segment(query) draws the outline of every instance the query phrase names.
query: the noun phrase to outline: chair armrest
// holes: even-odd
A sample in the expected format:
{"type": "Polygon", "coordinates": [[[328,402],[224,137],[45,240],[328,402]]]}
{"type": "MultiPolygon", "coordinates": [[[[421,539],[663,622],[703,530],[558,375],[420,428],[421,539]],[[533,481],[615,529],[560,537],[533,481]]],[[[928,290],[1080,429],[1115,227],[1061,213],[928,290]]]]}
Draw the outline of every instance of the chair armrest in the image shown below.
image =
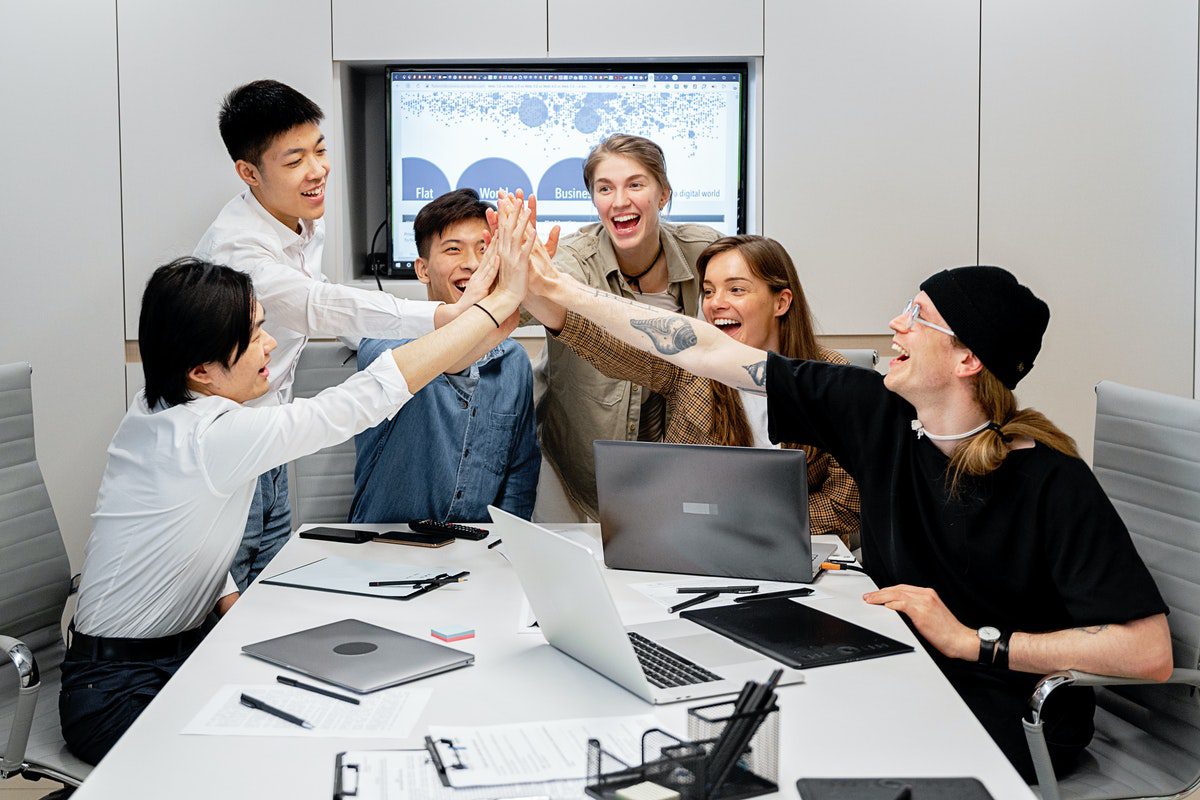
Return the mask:
{"type": "Polygon", "coordinates": [[[16,667],[19,685],[18,696],[11,729],[6,746],[0,759],[0,780],[22,771],[38,693],[40,689],[40,673],[32,651],[21,641],[12,637],[0,635],[0,650],[16,667]]]}
{"type": "Polygon", "coordinates": [[[1167,680],[1161,681],[1100,675],[1074,670],[1060,671],[1044,676],[1038,683],[1029,701],[1030,718],[1022,721],[1043,800],[1060,800],[1057,784],[1045,742],[1041,717],[1044,704],[1054,690],[1067,685],[1086,686],[1147,685],[1189,685],[1200,688],[1200,670],[1176,668],[1167,680]]]}

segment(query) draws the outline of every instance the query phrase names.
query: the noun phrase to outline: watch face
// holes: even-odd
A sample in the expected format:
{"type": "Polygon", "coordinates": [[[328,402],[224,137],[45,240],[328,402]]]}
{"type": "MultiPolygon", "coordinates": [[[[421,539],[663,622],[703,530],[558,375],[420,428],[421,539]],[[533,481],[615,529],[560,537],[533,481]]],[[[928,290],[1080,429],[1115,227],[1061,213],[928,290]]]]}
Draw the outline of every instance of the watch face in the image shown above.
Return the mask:
{"type": "Polygon", "coordinates": [[[989,642],[995,642],[999,640],[1001,634],[997,628],[990,626],[985,626],[978,629],[978,635],[981,640],[989,642]]]}

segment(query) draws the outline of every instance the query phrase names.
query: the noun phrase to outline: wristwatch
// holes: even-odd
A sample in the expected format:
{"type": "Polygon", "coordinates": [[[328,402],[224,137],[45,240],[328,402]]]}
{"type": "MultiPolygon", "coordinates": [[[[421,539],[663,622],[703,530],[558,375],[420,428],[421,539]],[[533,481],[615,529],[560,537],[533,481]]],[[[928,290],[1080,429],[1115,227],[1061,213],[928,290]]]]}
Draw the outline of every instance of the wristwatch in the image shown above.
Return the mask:
{"type": "Polygon", "coordinates": [[[980,646],[978,659],[978,663],[985,666],[991,666],[994,658],[994,652],[997,641],[1001,638],[1001,632],[997,628],[990,626],[983,626],[976,631],[980,641],[980,646]]]}

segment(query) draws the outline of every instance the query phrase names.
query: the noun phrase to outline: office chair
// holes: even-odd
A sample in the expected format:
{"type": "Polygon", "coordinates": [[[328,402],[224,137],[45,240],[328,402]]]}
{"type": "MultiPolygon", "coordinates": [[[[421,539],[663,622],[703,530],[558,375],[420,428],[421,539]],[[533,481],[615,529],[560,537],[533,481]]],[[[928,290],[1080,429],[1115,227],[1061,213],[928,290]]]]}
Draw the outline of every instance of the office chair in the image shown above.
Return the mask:
{"type": "Polygon", "coordinates": [[[852,365],[862,367],[869,369],[875,369],[878,362],[878,351],[871,349],[837,349],[836,351],[846,358],[852,365]]]}
{"type": "MultiPolygon", "coordinates": [[[[289,465],[289,493],[291,498],[294,527],[308,523],[346,523],[355,489],[354,480],[356,453],[352,439],[295,460],[289,465]]],[[[354,352],[337,341],[308,341],[297,363],[293,387],[295,398],[310,398],[326,388],[340,384],[358,370],[354,352]]]]}
{"type": "Polygon", "coordinates": [[[1129,529],[1134,543],[1172,612],[1168,615],[1176,667],[1167,683],[1160,684],[1066,671],[1045,676],[1039,683],[1030,702],[1030,718],[1023,720],[1043,800],[1155,797],[1184,797],[1200,784],[1200,621],[1200,402],[1103,381],[1097,387],[1094,472],[1129,529]],[[1078,769],[1056,782],[1042,735],[1041,708],[1052,692],[1063,685],[1096,686],[1096,733],[1078,769]]]}
{"type": "Polygon", "coordinates": [[[46,777],[72,787],[78,786],[93,768],[69,753],[62,739],[58,709],[60,665],[66,652],[60,629],[66,601],[73,587],[66,551],[36,458],[34,446],[33,411],[29,364],[21,362],[0,366],[0,554],[0,655],[0,720],[0,736],[6,728],[10,733],[0,754],[0,780],[19,775],[31,781],[46,777]]]}

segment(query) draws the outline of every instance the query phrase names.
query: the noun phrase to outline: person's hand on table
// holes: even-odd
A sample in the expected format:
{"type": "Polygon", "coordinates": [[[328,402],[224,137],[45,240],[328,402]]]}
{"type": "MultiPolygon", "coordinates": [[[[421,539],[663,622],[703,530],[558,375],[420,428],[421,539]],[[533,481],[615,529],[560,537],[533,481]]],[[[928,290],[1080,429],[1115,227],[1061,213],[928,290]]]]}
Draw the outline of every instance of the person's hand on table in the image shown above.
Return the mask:
{"type": "Polygon", "coordinates": [[[945,656],[971,661],[977,660],[979,651],[979,639],[976,631],[962,624],[946,606],[933,588],[899,584],[864,594],[863,599],[870,604],[881,605],[902,613],[909,618],[922,637],[945,656]]]}

